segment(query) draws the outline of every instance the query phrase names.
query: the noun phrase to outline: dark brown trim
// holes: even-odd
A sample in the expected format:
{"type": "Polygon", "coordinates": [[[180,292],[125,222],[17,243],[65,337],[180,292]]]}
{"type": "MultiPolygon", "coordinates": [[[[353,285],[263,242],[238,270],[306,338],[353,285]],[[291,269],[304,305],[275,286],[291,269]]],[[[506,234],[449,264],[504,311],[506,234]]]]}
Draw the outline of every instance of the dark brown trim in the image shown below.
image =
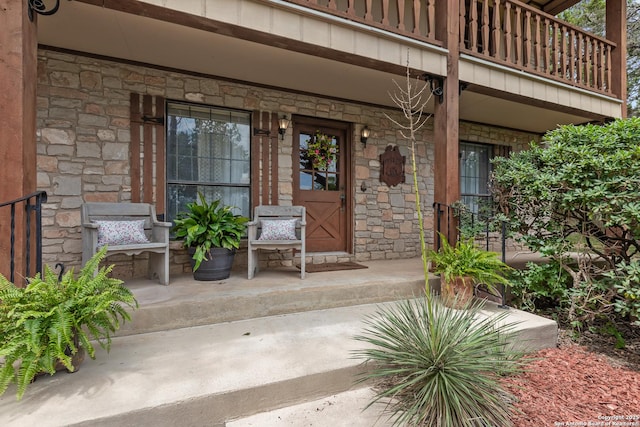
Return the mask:
{"type": "MultiPolygon", "coordinates": [[[[165,215],[166,191],[166,156],[165,125],[155,127],[156,163],[156,215],[165,215]]],[[[156,96],[155,103],[155,116],[163,118],[162,123],[166,125],[165,102],[165,98],[161,96],[156,96]]]]}
{"type": "MultiPolygon", "coordinates": [[[[269,175],[268,173],[270,165],[269,160],[269,136],[260,136],[261,165],[262,173],[260,174],[261,186],[261,204],[266,205],[269,198],[269,175]]],[[[268,112],[262,112],[262,127],[270,123],[269,116],[270,116],[268,112]]]]}
{"type": "Polygon", "coordinates": [[[611,91],[625,101],[622,107],[622,117],[627,117],[627,107],[626,103],[627,97],[627,73],[626,69],[627,65],[626,61],[627,53],[627,23],[626,18],[627,12],[627,8],[625,0],[608,0],[606,3],[606,37],[617,45],[612,51],[611,56],[611,91]]]}
{"type": "MultiPolygon", "coordinates": [[[[260,176],[259,169],[259,149],[261,140],[261,136],[252,132],[250,152],[251,152],[251,204],[252,208],[256,206],[260,205],[260,193],[259,180],[260,176]]],[[[253,129],[257,128],[261,128],[260,111],[254,110],[251,117],[251,125],[253,129]]]]}
{"type": "Polygon", "coordinates": [[[141,201],[140,196],[140,127],[142,123],[140,109],[140,98],[138,93],[130,93],[130,100],[130,165],[131,187],[131,201],[137,203],[141,201]]]}
{"type": "MultiPolygon", "coordinates": [[[[442,103],[436,100],[434,106],[434,123],[433,127],[434,149],[434,202],[450,206],[460,198],[459,168],[459,60],[460,0],[447,0],[440,3],[442,7],[438,8],[439,14],[438,22],[446,22],[446,32],[440,34],[439,38],[443,38],[448,49],[448,75],[444,80],[443,86],[444,94],[442,103]]],[[[453,244],[457,238],[455,218],[446,215],[438,220],[438,212],[434,209],[434,236],[438,229],[438,222],[441,230],[445,230],[445,237],[453,244]]],[[[437,248],[438,239],[434,239],[434,248],[437,248]]]]}
{"type": "Polygon", "coordinates": [[[272,113],[270,123],[270,135],[268,138],[270,147],[269,148],[269,154],[271,159],[270,168],[270,184],[271,182],[270,190],[271,196],[270,205],[279,205],[279,182],[278,175],[279,171],[278,154],[279,133],[278,130],[278,116],[276,113],[272,113]]]}
{"type": "MultiPolygon", "coordinates": [[[[153,203],[153,124],[149,122],[145,121],[143,125],[143,151],[144,155],[143,162],[143,177],[142,181],[143,199],[143,203],[153,203]]],[[[146,117],[153,117],[154,115],[153,110],[152,95],[143,95],[143,115],[146,117]]]]}
{"type": "MultiPolygon", "coordinates": [[[[474,84],[469,84],[466,89],[472,92],[522,104],[524,104],[549,110],[575,115],[596,121],[602,121],[608,119],[608,116],[593,113],[564,105],[556,104],[511,93],[487,87],[474,84]]],[[[595,91],[593,95],[597,95],[595,91]]]]}
{"type": "MultiPolygon", "coordinates": [[[[475,125],[492,128],[496,129],[500,129],[508,131],[521,133],[525,133],[533,135],[540,136],[544,135],[547,132],[538,132],[510,127],[497,125],[468,120],[460,120],[460,124],[469,125],[475,125]]],[[[468,141],[471,142],[473,141],[468,141]]]]}

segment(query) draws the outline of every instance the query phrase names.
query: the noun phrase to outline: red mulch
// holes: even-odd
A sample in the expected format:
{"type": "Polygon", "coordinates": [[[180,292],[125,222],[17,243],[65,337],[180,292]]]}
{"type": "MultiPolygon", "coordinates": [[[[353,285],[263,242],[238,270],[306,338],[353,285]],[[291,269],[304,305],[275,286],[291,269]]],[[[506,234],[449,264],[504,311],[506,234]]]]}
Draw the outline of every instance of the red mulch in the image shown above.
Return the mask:
{"type": "Polygon", "coordinates": [[[515,427],[548,426],[640,426],[640,372],[624,368],[605,356],[588,351],[586,347],[575,345],[569,345],[558,348],[542,350],[533,355],[533,360],[522,375],[514,377],[504,378],[502,383],[506,390],[512,393],[515,397],[513,421],[515,427]]]}

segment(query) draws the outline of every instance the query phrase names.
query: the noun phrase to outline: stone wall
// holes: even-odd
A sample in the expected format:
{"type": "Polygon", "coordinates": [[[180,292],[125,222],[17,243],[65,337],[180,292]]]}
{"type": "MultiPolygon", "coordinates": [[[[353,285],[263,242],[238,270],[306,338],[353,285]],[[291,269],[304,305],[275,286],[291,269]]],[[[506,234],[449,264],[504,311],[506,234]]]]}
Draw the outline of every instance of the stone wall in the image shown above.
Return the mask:
{"type": "MultiPolygon", "coordinates": [[[[49,198],[43,211],[44,233],[44,261],[49,264],[64,263],[68,268],[81,263],[80,204],[94,201],[131,202],[129,97],[131,92],[163,96],[170,100],[187,101],[250,111],[258,110],[326,118],[355,123],[354,132],[358,132],[365,123],[373,131],[365,149],[358,135],[353,135],[352,155],[354,171],[354,254],[311,254],[307,262],[354,260],[360,261],[419,256],[418,228],[408,148],[386,115],[399,119],[396,111],[225,81],[47,50],[40,50],[38,68],[38,188],[47,191],[49,198]],[[398,145],[402,154],[407,156],[406,183],[389,188],[379,181],[379,156],[387,145],[398,145]]],[[[426,230],[432,240],[433,160],[432,128],[430,122],[418,136],[417,167],[426,230]]],[[[523,148],[536,135],[472,124],[461,125],[461,139],[484,143],[509,144],[518,149],[523,148]]],[[[292,143],[290,134],[279,145],[279,200],[282,205],[292,204],[292,143]]],[[[117,262],[117,275],[125,278],[143,276],[146,256],[142,255],[139,263],[131,257],[110,258],[109,262],[117,262]]],[[[172,244],[172,274],[188,271],[187,257],[177,242],[172,244]]],[[[291,262],[277,254],[268,261],[273,264],[291,262]]],[[[240,256],[239,265],[247,262],[240,256]]]]}

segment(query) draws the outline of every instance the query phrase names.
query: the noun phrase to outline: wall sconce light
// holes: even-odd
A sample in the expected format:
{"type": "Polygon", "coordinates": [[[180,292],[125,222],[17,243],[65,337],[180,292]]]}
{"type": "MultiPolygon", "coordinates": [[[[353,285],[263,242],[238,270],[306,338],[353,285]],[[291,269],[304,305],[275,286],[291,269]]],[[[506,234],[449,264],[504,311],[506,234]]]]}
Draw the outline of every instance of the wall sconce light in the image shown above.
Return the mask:
{"type": "Polygon", "coordinates": [[[361,133],[361,137],[360,139],[364,146],[365,147],[366,147],[367,141],[370,135],[370,129],[366,125],[362,128],[361,133]]]}
{"type": "Polygon", "coordinates": [[[36,13],[42,15],[46,16],[55,14],[58,10],[60,5],[60,0],[56,0],[54,4],[47,9],[47,6],[43,0],[27,0],[28,14],[29,19],[33,22],[36,13]]]}
{"type": "Polygon", "coordinates": [[[278,131],[281,136],[281,140],[284,140],[284,136],[290,124],[290,119],[287,119],[286,116],[281,117],[283,118],[278,119],[278,131]]]}
{"type": "Polygon", "coordinates": [[[436,76],[426,73],[423,76],[424,81],[428,84],[431,92],[434,96],[438,97],[439,103],[442,104],[444,99],[443,95],[444,91],[443,87],[444,83],[443,77],[436,76]]]}

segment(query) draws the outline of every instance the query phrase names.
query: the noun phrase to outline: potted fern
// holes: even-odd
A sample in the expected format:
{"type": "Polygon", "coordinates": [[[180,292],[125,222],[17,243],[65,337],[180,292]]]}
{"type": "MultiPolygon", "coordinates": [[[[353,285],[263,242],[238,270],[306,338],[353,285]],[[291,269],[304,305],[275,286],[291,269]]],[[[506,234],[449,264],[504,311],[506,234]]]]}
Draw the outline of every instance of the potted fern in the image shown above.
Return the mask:
{"type": "Polygon", "coordinates": [[[41,373],[53,374],[58,370],[65,369],[71,372],[76,372],[86,353],[95,360],[95,349],[92,341],[97,341],[100,346],[109,351],[111,344],[111,336],[130,316],[126,309],[137,309],[137,302],[131,291],[123,286],[121,281],[110,276],[113,266],[103,267],[93,276],[106,253],[106,248],[102,248],[84,265],[77,278],[72,268],[59,279],[57,274],[46,265],[42,274],[28,280],[28,285],[23,288],[17,287],[0,274],[0,395],[4,393],[12,382],[17,384],[17,399],[21,399],[28,385],[41,373]]]}
{"type": "Polygon", "coordinates": [[[225,279],[229,277],[235,254],[245,233],[248,218],[233,213],[232,207],[221,205],[220,199],[208,203],[203,194],[198,193],[198,200],[187,204],[187,210],[179,213],[174,221],[173,231],[176,238],[184,239],[183,245],[187,248],[191,257],[191,262],[194,275],[194,279],[209,281],[225,279]]]}
{"type": "Polygon", "coordinates": [[[473,240],[459,240],[453,247],[441,233],[440,236],[442,244],[438,251],[429,251],[429,257],[433,265],[433,271],[441,277],[441,296],[445,305],[455,308],[467,307],[473,296],[475,285],[482,284],[486,285],[490,292],[496,292],[495,284],[509,285],[505,275],[511,268],[499,259],[497,253],[481,250],[474,245],[473,240]]]}

